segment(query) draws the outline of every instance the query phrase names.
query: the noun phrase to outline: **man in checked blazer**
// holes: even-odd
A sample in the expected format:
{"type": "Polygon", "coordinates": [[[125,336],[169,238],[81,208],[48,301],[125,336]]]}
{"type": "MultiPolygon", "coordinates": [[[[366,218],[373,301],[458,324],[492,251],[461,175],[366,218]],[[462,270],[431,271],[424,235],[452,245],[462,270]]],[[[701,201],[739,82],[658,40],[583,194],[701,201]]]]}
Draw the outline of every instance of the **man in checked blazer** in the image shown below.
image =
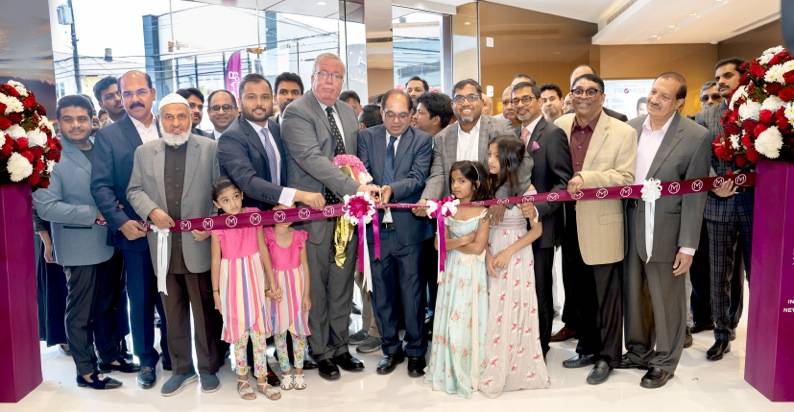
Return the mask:
{"type": "MultiPolygon", "coordinates": [[[[578,201],[566,209],[567,222],[563,242],[563,258],[570,263],[565,267],[578,276],[580,281],[566,299],[575,299],[581,307],[582,318],[577,330],[579,341],[577,348],[578,355],[563,362],[565,368],[577,368],[596,364],[586,379],[589,384],[598,384],[606,381],[612,369],[620,363],[622,348],[622,324],[621,263],[624,257],[624,215],[621,199],[578,201]]],[[[592,74],[584,74],[575,79],[572,85],[574,112],[558,118],[555,124],[568,134],[574,175],[568,183],[568,192],[574,194],[585,188],[629,185],[634,181],[637,140],[635,130],[624,123],[605,114],[602,109],[605,98],[603,80],[592,74]]]]}
{"type": "MultiPolygon", "coordinates": [[[[650,257],[646,249],[646,211],[643,202],[632,199],[627,202],[628,252],[625,262],[624,287],[626,338],[627,353],[619,366],[649,369],[639,384],[646,388],[662,387],[673,375],[683,350],[686,333],[687,301],[685,278],[698,245],[706,193],[692,195],[662,197],[655,202],[653,239],[650,257]]],[[[686,99],[686,80],[679,73],[667,72],[659,75],[654,82],[648,97],[648,114],[631,120],[627,123],[636,130],[639,137],[634,184],[641,184],[646,179],[652,178],[664,181],[676,181],[709,176],[710,141],[706,129],[678,113],[686,99]]]]}

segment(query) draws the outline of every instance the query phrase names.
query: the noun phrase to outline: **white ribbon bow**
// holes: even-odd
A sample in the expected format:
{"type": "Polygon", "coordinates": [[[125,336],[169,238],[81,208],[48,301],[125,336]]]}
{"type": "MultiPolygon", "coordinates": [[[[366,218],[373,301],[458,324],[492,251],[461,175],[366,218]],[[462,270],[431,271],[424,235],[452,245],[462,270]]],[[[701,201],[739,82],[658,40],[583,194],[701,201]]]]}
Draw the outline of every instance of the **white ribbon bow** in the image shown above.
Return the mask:
{"type": "Polygon", "coordinates": [[[170,231],[168,228],[161,229],[153,225],[150,226],[152,230],[157,236],[157,266],[156,270],[157,284],[158,291],[168,295],[166,286],[167,284],[166,279],[169,260],[169,254],[168,239],[170,231]]]}
{"type": "Polygon", "coordinates": [[[654,232],[655,206],[655,201],[661,197],[661,192],[662,188],[660,180],[651,178],[644,181],[641,191],[645,209],[645,236],[646,264],[650,261],[652,255],[654,232]]]}
{"type": "MultiPolygon", "coordinates": [[[[457,208],[460,203],[460,199],[456,199],[452,201],[445,202],[441,208],[442,214],[445,216],[453,216],[457,213],[457,208]]],[[[433,218],[434,211],[438,210],[439,202],[432,200],[427,200],[426,204],[427,208],[426,214],[429,218],[433,218]]]]}

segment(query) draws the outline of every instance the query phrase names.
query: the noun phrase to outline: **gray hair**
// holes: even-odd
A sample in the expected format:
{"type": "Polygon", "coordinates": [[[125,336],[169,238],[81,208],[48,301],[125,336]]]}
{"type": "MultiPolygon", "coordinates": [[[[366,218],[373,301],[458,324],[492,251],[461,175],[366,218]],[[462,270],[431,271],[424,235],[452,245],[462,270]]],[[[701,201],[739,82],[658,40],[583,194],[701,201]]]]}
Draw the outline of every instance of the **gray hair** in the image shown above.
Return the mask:
{"type": "Polygon", "coordinates": [[[717,85],[715,80],[709,80],[702,85],[701,89],[701,93],[706,90],[711,88],[717,85]]]}
{"type": "Polygon", "coordinates": [[[318,69],[320,62],[324,60],[331,59],[338,61],[342,64],[343,68],[343,72],[345,67],[345,66],[343,61],[342,61],[340,57],[335,54],[327,52],[326,53],[322,53],[318,55],[315,59],[313,70],[313,73],[316,73],[318,69]]]}

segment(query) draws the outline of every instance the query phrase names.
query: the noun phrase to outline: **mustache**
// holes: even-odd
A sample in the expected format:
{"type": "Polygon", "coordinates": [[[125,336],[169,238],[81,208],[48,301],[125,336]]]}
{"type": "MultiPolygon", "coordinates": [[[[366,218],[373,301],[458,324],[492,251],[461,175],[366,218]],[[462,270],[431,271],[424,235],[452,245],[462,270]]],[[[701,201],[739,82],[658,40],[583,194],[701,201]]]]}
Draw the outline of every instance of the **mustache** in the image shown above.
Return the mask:
{"type": "Polygon", "coordinates": [[[130,104],[130,109],[139,108],[137,107],[144,108],[146,107],[142,104],[144,103],[137,102],[130,104]]]}

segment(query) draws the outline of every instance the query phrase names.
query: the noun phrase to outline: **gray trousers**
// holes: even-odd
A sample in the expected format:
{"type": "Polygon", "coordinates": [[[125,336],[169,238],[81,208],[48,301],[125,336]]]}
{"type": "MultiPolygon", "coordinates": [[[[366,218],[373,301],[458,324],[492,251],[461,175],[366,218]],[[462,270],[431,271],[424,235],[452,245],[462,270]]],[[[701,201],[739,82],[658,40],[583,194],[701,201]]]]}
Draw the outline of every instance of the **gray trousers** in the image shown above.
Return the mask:
{"type": "MultiPolygon", "coordinates": [[[[335,264],[333,253],[333,234],[318,244],[308,243],[307,248],[308,261],[311,281],[310,286],[310,294],[312,305],[308,318],[310,328],[312,333],[308,338],[312,355],[317,361],[331,358],[348,352],[349,322],[352,309],[352,302],[354,278],[354,272],[357,262],[357,234],[353,237],[347,246],[345,263],[341,268],[335,264]]],[[[335,221],[330,220],[322,223],[330,226],[327,232],[334,233],[335,221]]]]}
{"type": "Polygon", "coordinates": [[[687,311],[686,276],[673,276],[672,272],[673,262],[643,262],[634,248],[634,239],[630,239],[629,252],[625,260],[624,289],[625,339],[629,358],[634,362],[651,367],[657,367],[673,374],[682,355],[685,336],[687,311]]]}

